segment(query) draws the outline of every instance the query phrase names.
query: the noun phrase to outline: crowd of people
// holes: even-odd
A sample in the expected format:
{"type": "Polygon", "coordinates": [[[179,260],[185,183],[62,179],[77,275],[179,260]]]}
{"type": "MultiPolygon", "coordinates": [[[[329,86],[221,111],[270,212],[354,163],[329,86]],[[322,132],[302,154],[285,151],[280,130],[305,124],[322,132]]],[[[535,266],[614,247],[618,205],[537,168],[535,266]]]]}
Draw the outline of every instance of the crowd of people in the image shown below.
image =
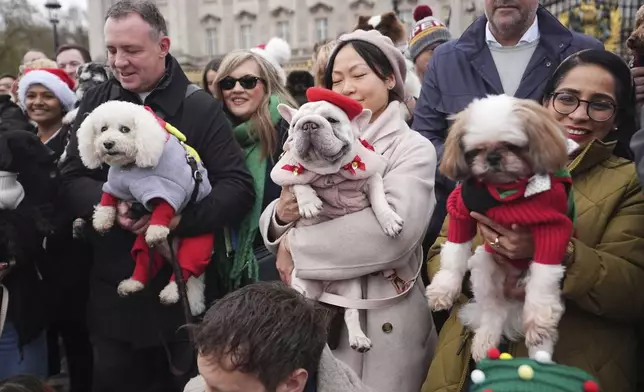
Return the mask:
{"type": "MultiPolygon", "coordinates": [[[[591,37],[567,29],[536,0],[485,0],[485,13],[456,40],[427,5],[417,6],[410,32],[393,12],[359,18],[353,31],[314,45],[311,70],[285,72],[291,49],[279,37],[257,47],[233,51],[205,65],[200,89],[194,86],[174,57],[165,19],[152,0],[122,0],[111,5],[105,16],[106,65],[93,62],[85,47],[62,45],[52,61],[38,49],[27,52],[15,74],[0,77],[0,392],[53,392],[57,374],[68,373],[70,392],[394,392],[420,392],[522,390],[635,392],[644,389],[644,297],[639,288],[644,282],[644,139],[643,118],[644,68],[632,66],[591,37]],[[477,99],[502,94],[537,102],[553,117],[576,147],[570,150],[568,163],[575,208],[575,229],[566,251],[561,298],[566,304],[552,358],[565,378],[554,375],[540,361],[532,362],[522,339],[505,339],[480,363],[472,358],[472,333],[458,313],[474,299],[467,283],[450,311],[430,312],[424,290],[441,268],[441,248],[447,240],[447,198],[458,184],[438,170],[454,116],[477,99]],[[178,129],[206,172],[212,191],[201,200],[190,203],[169,221],[170,240],[214,234],[216,243],[204,275],[206,312],[188,316],[182,300],[167,306],[158,297],[174,272],[171,262],[152,267],[154,277],[142,291],[125,297],[116,289],[134,271],[133,242],[155,222],[144,206],[132,200],[118,200],[115,229],[100,234],[91,224],[96,205],[103,200],[109,165],[89,169],[79,148],[78,128],[97,107],[114,100],[146,106],[161,121],[178,129]],[[277,186],[271,173],[289,145],[289,121],[279,105],[297,108],[308,103],[307,90],[315,86],[356,101],[371,114],[358,137],[387,162],[382,181],[387,202],[405,224],[396,238],[384,233],[371,207],[312,225],[296,224],[304,218],[294,188],[277,186]],[[372,343],[368,352],[357,352],[342,321],[349,313],[338,302],[309,300],[290,287],[294,270],[298,278],[329,282],[360,280],[362,299],[345,299],[360,312],[358,322],[372,343]],[[495,367],[496,359],[508,360],[505,370],[495,367]]],[[[505,297],[521,302],[525,299],[524,279],[512,261],[534,258],[535,248],[532,231],[520,226],[506,227],[481,214],[473,213],[479,229],[472,247],[488,243],[508,277],[501,283],[505,297]]],[[[352,208],[333,192],[342,210],[352,208]]],[[[123,125],[118,131],[126,136],[132,129],[123,125]]],[[[325,192],[340,186],[330,180],[325,192]]]]}

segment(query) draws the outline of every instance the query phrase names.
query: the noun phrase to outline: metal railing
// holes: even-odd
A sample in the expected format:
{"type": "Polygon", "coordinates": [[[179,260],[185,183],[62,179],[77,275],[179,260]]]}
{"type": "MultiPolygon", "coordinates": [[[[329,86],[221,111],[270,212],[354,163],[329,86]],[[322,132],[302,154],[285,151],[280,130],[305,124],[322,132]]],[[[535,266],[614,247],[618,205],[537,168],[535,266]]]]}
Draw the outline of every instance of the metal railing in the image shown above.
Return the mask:
{"type": "Polygon", "coordinates": [[[603,42],[606,48],[626,58],[628,54],[625,44],[635,25],[635,16],[639,7],[644,4],[644,0],[542,0],[541,4],[557,17],[562,23],[573,30],[593,36],[603,42]]]}

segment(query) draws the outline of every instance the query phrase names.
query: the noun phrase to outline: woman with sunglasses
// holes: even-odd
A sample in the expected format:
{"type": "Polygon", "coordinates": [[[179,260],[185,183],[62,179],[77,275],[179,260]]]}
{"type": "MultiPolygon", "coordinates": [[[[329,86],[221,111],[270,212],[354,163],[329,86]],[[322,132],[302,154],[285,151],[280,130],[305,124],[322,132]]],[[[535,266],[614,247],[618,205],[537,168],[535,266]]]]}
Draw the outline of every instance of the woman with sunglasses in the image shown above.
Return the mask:
{"type": "MultiPolygon", "coordinates": [[[[579,146],[571,149],[568,167],[572,177],[576,210],[575,232],[568,245],[567,253],[563,263],[566,268],[562,294],[565,301],[566,311],[559,325],[559,337],[554,353],[554,362],[584,369],[596,378],[604,391],[638,392],[637,362],[643,356],[637,346],[641,343],[641,325],[644,315],[644,196],[638,182],[628,143],[636,128],[635,94],[630,70],[620,57],[608,51],[586,50],[573,55],[562,62],[545,87],[543,104],[567,131],[568,137],[579,146]]],[[[464,329],[457,316],[460,308],[469,298],[465,291],[439,335],[438,350],[422,392],[452,390],[467,391],[466,381],[470,370],[467,366],[472,335],[464,329]]],[[[498,244],[498,262],[508,269],[511,277],[505,283],[505,295],[521,301],[526,293],[518,282],[519,272],[511,268],[508,259],[532,258],[535,245],[531,235],[520,227],[504,228],[484,216],[477,216],[481,235],[473,245],[478,246],[484,241],[498,244]]],[[[445,240],[444,231],[429,252],[430,277],[438,270],[440,263],[440,246],[445,240]]],[[[514,356],[528,356],[523,342],[504,343],[502,349],[514,356]]]]}
{"type": "Polygon", "coordinates": [[[281,188],[271,181],[270,172],[282,153],[282,147],[287,137],[289,124],[284,121],[277,110],[277,104],[283,103],[293,107],[298,107],[295,101],[280,82],[278,72],[271,63],[259,55],[249,50],[240,50],[229,53],[222,61],[213,84],[213,92],[224,104],[227,115],[234,127],[234,136],[244,151],[246,163],[254,179],[256,199],[250,214],[234,232],[233,243],[237,244],[231,274],[233,289],[243,283],[257,279],[259,273],[262,279],[279,279],[275,266],[275,259],[266,249],[258,230],[258,224],[261,211],[271,202],[279,197],[281,188]],[[257,271],[258,263],[261,270],[257,271]]]}

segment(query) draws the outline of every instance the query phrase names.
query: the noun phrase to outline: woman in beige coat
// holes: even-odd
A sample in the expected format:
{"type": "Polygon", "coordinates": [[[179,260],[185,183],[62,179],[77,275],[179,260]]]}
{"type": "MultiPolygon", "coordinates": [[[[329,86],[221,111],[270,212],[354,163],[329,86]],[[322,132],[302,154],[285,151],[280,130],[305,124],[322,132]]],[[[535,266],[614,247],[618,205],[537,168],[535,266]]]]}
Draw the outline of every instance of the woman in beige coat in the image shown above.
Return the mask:
{"type": "Polygon", "coordinates": [[[436,155],[433,145],[417,133],[410,130],[400,115],[406,70],[403,56],[388,39],[376,31],[358,31],[342,36],[331,55],[325,78],[326,87],[357,100],[373,113],[371,123],[361,136],[389,161],[383,178],[388,202],[404,220],[403,232],[396,239],[385,235],[370,208],[330,221],[307,227],[290,228],[299,217],[297,204],[289,191],[284,189],[280,198],[267,207],[260,220],[260,229],[269,250],[291,251],[293,263],[278,261],[278,268],[284,280],[288,280],[295,265],[299,278],[332,281],[359,278],[363,281],[363,299],[350,307],[361,309],[362,329],[373,342],[373,348],[363,355],[349,348],[346,331],[342,331],[340,345],[334,352],[335,356],[349,365],[369,387],[381,392],[419,392],[434,351],[436,334],[431,316],[427,306],[419,273],[423,257],[421,244],[436,202],[433,193],[436,155]],[[381,271],[395,269],[399,281],[386,280],[381,271]]]}

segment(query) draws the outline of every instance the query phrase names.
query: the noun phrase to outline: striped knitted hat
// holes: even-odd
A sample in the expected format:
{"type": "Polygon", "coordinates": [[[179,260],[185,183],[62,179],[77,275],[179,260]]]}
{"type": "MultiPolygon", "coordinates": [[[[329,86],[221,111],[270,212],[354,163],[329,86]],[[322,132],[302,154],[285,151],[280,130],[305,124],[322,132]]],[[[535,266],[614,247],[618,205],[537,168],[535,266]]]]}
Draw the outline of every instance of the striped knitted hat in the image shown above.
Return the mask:
{"type": "Polygon", "coordinates": [[[426,49],[448,41],[452,39],[451,34],[446,25],[436,18],[432,16],[433,13],[430,7],[426,5],[418,5],[414,11],[413,16],[415,21],[409,37],[409,53],[413,61],[426,49]]]}
{"type": "Polygon", "coordinates": [[[549,353],[543,351],[535,353],[535,359],[523,358],[514,358],[506,353],[500,353],[498,349],[491,349],[488,353],[488,357],[480,361],[476,369],[471,373],[472,387],[471,392],[600,392],[599,386],[593,378],[581,369],[561,365],[553,363],[549,353]]]}

